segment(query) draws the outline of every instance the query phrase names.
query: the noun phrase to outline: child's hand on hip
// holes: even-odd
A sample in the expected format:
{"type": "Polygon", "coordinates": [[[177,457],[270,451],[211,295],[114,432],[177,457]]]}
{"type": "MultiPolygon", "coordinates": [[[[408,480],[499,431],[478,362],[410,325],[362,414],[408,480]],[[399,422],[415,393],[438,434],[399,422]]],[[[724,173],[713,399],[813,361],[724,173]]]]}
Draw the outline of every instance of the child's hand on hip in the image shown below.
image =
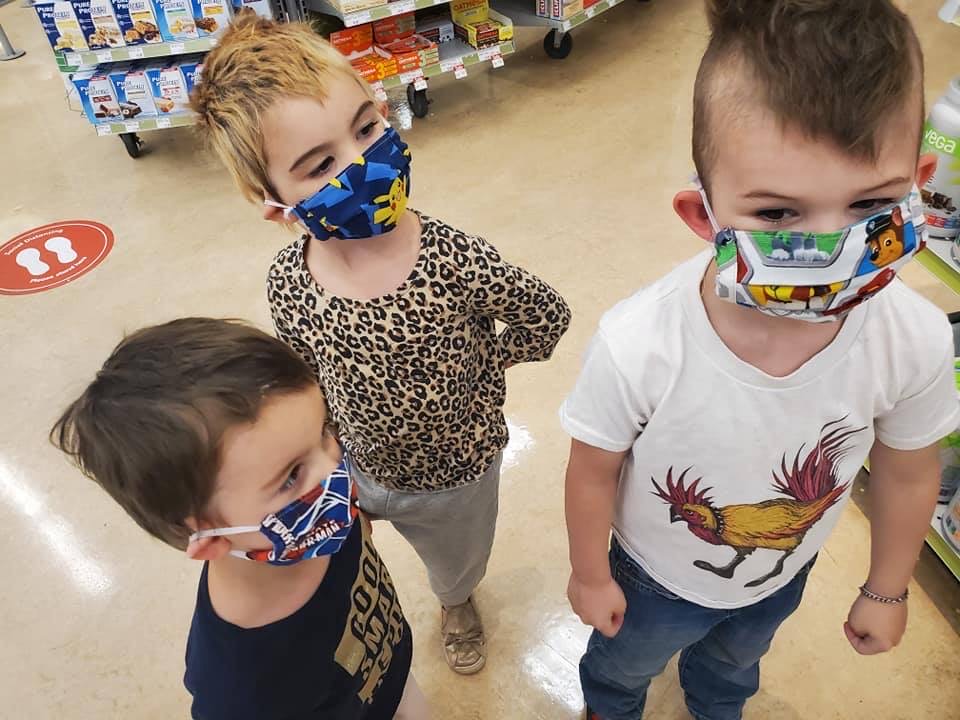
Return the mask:
{"type": "Polygon", "coordinates": [[[872,655],[886,652],[898,645],[904,633],[907,619],[907,603],[893,604],[884,604],[861,596],[854,602],[844,627],[844,631],[850,643],[856,651],[862,655],[872,655]]]}
{"type": "Polygon", "coordinates": [[[626,607],[626,600],[622,590],[612,577],[600,585],[590,585],[582,582],[572,573],[567,593],[570,604],[583,623],[597,629],[600,633],[609,638],[616,636],[622,626],[626,607]]]}

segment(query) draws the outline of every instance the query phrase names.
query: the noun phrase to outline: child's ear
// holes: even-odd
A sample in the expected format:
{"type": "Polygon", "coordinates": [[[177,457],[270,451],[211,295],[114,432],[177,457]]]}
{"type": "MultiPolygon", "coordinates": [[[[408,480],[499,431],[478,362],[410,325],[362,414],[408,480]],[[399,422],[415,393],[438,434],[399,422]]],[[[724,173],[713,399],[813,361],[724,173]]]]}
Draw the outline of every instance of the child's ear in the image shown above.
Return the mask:
{"type": "Polygon", "coordinates": [[[916,181],[918,187],[924,187],[933,175],[936,170],[938,162],[937,156],[932,153],[928,153],[921,156],[918,162],[916,181]]]}
{"type": "Polygon", "coordinates": [[[674,199],[673,204],[675,212],[688,226],[697,235],[708,242],[713,242],[715,234],[702,197],[698,191],[692,190],[678,192],[674,199]]]}
{"type": "MultiPolygon", "coordinates": [[[[186,551],[187,557],[194,560],[209,561],[219,560],[228,554],[232,548],[230,541],[224,537],[205,537],[189,541],[186,551]]],[[[185,523],[194,533],[201,529],[195,518],[191,517],[186,519],[185,523]]]]}
{"type": "Polygon", "coordinates": [[[387,101],[379,101],[376,106],[378,112],[385,121],[389,118],[389,107],[387,101]]]}
{"type": "Polygon", "coordinates": [[[278,202],[266,193],[264,193],[264,203],[262,213],[263,219],[271,222],[275,222],[282,225],[289,225],[296,221],[292,217],[281,208],[266,203],[269,202],[278,202]]]}

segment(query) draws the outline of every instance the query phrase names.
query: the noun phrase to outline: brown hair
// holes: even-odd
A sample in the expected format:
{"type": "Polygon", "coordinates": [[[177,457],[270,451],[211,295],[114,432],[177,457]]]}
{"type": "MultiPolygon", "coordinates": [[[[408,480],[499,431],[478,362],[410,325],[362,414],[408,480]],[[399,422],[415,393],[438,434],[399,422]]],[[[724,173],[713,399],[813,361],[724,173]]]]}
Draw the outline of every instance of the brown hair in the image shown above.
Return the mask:
{"type": "MultiPolygon", "coordinates": [[[[814,138],[825,138],[852,156],[876,161],[879,137],[890,117],[889,108],[907,107],[915,101],[922,126],[923,100],[923,59],[919,42],[907,17],[889,0],[707,0],[706,7],[712,34],[698,71],[694,93],[693,158],[703,181],[716,155],[716,122],[733,120],[738,110],[759,102],[767,107],[781,123],[797,129],[814,138]]],[[[919,150],[920,125],[917,136],[919,150]]]]}
{"type": "Polygon", "coordinates": [[[265,195],[280,200],[268,177],[261,123],[262,115],[279,99],[286,97],[308,97],[323,102],[327,98],[331,78],[337,74],[355,79],[373,101],[373,90],[358,75],[347,58],[305,24],[275,22],[258,16],[251,11],[241,11],[231,23],[217,45],[204,59],[201,81],[191,93],[191,106],[199,115],[198,131],[229,171],[244,196],[252,202],[262,201],[265,195]]]}
{"type": "Polygon", "coordinates": [[[190,531],[184,522],[187,517],[202,517],[214,489],[214,478],[220,466],[219,447],[224,432],[233,425],[255,421],[265,399],[306,388],[316,381],[311,370],[295,352],[278,340],[241,322],[203,318],[187,318],[140,330],[120,342],[93,381],[54,425],[49,438],[89,477],[105,489],[144,530],[174,547],[185,549],[190,531]]]}

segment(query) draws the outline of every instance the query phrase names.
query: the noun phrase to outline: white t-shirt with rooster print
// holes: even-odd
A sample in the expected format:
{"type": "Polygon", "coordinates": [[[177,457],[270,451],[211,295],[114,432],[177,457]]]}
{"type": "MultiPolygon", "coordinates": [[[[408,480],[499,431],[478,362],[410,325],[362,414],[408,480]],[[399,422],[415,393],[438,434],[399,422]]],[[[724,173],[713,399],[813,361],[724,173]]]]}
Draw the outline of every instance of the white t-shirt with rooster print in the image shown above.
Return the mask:
{"type": "Polygon", "coordinates": [[[921,449],[937,441],[960,425],[960,406],[954,382],[952,333],[946,315],[897,280],[849,315],[832,343],[789,376],[777,379],[737,358],[721,341],[709,321],[698,290],[712,254],[708,251],[685,263],[658,282],[623,301],[605,315],[586,355],[581,375],[561,410],[563,428],[576,440],[613,452],[631,451],[624,463],[613,531],[626,550],[657,582],[684,599],[711,608],[737,608],[757,602],[782,588],[818,552],[838,520],[856,476],[876,439],[897,450],[921,449]]]}

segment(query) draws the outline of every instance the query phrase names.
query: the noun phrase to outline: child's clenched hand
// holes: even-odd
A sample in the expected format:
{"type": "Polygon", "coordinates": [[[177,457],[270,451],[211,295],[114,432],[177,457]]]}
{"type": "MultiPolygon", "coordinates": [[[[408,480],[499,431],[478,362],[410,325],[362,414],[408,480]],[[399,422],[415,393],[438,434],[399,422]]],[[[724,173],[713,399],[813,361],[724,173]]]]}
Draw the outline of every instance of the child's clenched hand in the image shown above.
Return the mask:
{"type": "Polygon", "coordinates": [[[854,602],[844,627],[844,631],[853,648],[862,655],[872,655],[886,652],[898,645],[904,633],[907,619],[907,603],[893,604],[883,604],[861,596],[854,602]]]}
{"type": "Polygon", "coordinates": [[[601,585],[589,585],[580,581],[575,575],[571,574],[567,593],[570,604],[583,623],[595,628],[606,637],[611,638],[617,634],[622,626],[626,609],[626,600],[621,588],[612,577],[601,585]]]}

